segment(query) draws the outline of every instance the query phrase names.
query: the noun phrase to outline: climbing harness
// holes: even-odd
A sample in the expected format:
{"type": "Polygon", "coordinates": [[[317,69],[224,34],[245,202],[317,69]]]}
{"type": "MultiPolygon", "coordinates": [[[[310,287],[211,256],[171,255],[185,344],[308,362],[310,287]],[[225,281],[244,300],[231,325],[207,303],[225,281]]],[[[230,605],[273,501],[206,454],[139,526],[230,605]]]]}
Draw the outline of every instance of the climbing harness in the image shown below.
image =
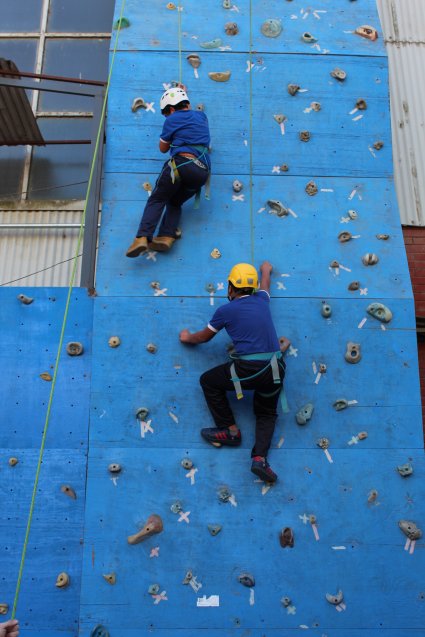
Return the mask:
{"type": "MultiPolygon", "coordinates": [[[[201,153],[198,157],[190,158],[187,161],[177,165],[175,161],[175,157],[171,157],[168,163],[170,168],[171,178],[173,184],[180,179],[180,175],[178,169],[182,166],[193,163],[203,169],[208,170],[208,166],[201,161],[209,151],[208,147],[201,145],[184,144],[185,147],[192,148],[201,153]]],[[[207,180],[205,184],[205,197],[208,201],[210,198],[210,180],[211,174],[209,171],[207,180]]],[[[194,208],[198,210],[200,199],[200,188],[195,195],[195,201],[194,208]]],[[[175,148],[179,148],[176,145],[170,144],[170,147],[175,148]]]]}
{"type": "Polygon", "coordinates": [[[277,394],[281,394],[280,402],[284,413],[288,413],[289,411],[286,395],[280,377],[279,366],[285,371],[285,367],[282,358],[282,353],[280,352],[257,353],[244,355],[229,354],[233,360],[262,361],[268,361],[267,365],[254,374],[241,379],[237,375],[234,361],[230,366],[231,380],[234,385],[236,395],[238,400],[243,398],[241,382],[254,379],[260,375],[270,367],[272,372],[274,384],[280,385],[275,391],[268,393],[258,392],[261,397],[271,397],[277,394]]]}
{"type": "Polygon", "coordinates": [[[82,213],[78,238],[73,260],[73,265],[69,282],[67,296],[55,363],[43,431],[30,505],[25,534],[12,610],[11,619],[15,619],[17,605],[19,597],[33,514],[46,441],[54,395],[65,331],[70,307],[71,297],[76,276],[79,253],[84,231],[85,221],[89,196],[92,186],[94,171],[100,145],[103,140],[101,140],[102,124],[105,117],[107,100],[118,43],[119,36],[121,29],[124,9],[126,0],[122,0],[115,40],[105,92],[93,154],[88,181],[84,208],[82,213]]]}

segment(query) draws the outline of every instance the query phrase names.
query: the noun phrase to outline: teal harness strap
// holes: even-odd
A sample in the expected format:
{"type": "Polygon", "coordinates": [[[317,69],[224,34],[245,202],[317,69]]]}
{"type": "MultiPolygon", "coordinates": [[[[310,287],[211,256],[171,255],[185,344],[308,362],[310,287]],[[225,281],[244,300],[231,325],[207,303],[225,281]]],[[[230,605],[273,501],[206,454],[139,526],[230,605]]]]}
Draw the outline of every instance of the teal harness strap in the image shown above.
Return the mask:
{"type": "MultiPolygon", "coordinates": [[[[201,145],[184,144],[186,146],[194,149],[201,154],[195,158],[187,159],[189,160],[178,165],[180,167],[204,159],[209,150],[207,146],[201,145]]],[[[174,157],[172,157],[169,162],[171,174],[172,183],[180,179],[177,165],[175,163],[174,157]]],[[[211,172],[208,170],[208,177],[205,186],[205,198],[210,201],[210,182],[211,172]]],[[[194,209],[199,209],[200,205],[200,197],[201,189],[196,192],[195,197],[194,209]]],[[[179,148],[179,146],[177,145],[170,144],[170,148],[179,148]]]]}
{"type": "Polygon", "coordinates": [[[281,351],[277,352],[260,353],[236,356],[231,354],[231,359],[242,360],[252,360],[250,361],[260,360],[269,361],[268,364],[256,373],[240,380],[236,374],[235,362],[230,366],[231,380],[233,382],[238,400],[243,398],[243,394],[241,385],[241,381],[251,380],[257,377],[270,367],[272,368],[273,379],[274,383],[280,385],[277,390],[269,394],[259,394],[263,396],[272,396],[281,391],[282,387],[280,378],[278,356],[281,359],[282,356],[281,351]]]}

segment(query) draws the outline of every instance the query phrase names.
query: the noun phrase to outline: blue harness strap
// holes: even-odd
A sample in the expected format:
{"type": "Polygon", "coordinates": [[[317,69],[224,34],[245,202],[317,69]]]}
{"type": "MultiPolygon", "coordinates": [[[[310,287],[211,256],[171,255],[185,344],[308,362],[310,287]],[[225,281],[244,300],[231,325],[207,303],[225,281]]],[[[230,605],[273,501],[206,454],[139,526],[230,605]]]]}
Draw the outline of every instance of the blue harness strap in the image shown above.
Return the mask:
{"type": "Polygon", "coordinates": [[[281,393],[280,400],[283,412],[288,414],[289,408],[285,392],[281,383],[279,369],[279,361],[282,357],[281,351],[277,352],[258,353],[245,355],[231,355],[231,359],[253,361],[260,360],[269,361],[268,365],[267,365],[253,375],[240,379],[236,373],[235,363],[233,362],[230,368],[231,378],[235,388],[235,392],[238,400],[243,399],[243,394],[241,385],[241,381],[244,381],[253,379],[261,374],[270,366],[272,370],[273,378],[274,383],[280,385],[276,390],[270,393],[260,393],[261,396],[266,397],[270,397],[276,395],[277,393],[281,393]]]}

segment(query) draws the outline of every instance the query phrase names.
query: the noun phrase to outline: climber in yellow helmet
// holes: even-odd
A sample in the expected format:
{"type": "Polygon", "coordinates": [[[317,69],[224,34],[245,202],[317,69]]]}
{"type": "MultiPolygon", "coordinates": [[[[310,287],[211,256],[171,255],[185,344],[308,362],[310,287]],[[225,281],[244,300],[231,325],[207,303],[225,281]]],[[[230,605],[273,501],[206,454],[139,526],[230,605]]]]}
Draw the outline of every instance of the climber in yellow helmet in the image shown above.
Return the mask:
{"type": "MultiPolygon", "coordinates": [[[[266,261],[260,266],[261,280],[259,284],[257,271],[251,264],[241,263],[234,266],[228,276],[228,298],[230,303],[221,306],[217,309],[207,327],[195,333],[185,329],[180,332],[180,342],[195,345],[209,341],[224,327],[232,340],[234,351],[231,355],[232,361],[220,365],[202,374],[200,382],[208,406],[216,426],[202,429],[201,436],[215,446],[240,446],[241,434],[229,404],[226,392],[236,390],[238,398],[242,397],[242,389],[254,390],[253,406],[256,419],[255,443],[251,453],[252,461],[251,471],[266,482],[276,482],[277,476],[268,463],[267,458],[277,418],[277,407],[285,373],[285,365],[270,310],[270,279],[273,265],[266,261]]],[[[290,344],[284,338],[285,346],[290,344]]]]}

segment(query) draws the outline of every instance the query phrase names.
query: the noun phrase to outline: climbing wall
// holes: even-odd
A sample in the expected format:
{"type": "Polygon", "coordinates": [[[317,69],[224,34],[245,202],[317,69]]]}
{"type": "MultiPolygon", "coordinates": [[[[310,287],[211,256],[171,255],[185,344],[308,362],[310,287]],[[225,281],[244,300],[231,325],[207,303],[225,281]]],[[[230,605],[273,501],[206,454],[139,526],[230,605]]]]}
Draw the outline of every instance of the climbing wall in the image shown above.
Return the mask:
{"type": "MultiPolygon", "coordinates": [[[[92,322],[93,302],[82,289],[73,293],[70,308],[41,469],[18,601],[17,615],[21,623],[21,634],[29,636],[73,637],[77,634],[81,579],[90,387],[92,322]],[[81,356],[67,356],[66,345],[71,342],[81,342],[84,350],[81,356]],[[56,587],[59,573],[67,573],[70,581],[67,587],[56,587]]],[[[0,472],[1,498],[0,527],[0,604],[7,620],[11,616],[37,464],[65,307],[67,290],[56,288],[3,288],[1,292],[0,323],[2,327],[1,382],[0,472]],[[23,294],[23,302],[16,297],[23,294]]]]}
{"type": "Polygon", "coordinates": [[[127,1],[109,98],[103,213],[95,305],[89,455],[80,623],[82,636],[140,637],[147,634],[197,636],[292,637],[305,628],[330,637],[422,635],[425,620],[424,557],[422,540],[409,539],[399,527],[400,520],[425,525],[423,449],[413,302],[392,177],[387,63],[374,0],[261,1],[184,0],[180,3],[127,1]],[[204,346],[189,349],[178,342],[180,328],[202,329],[225,298],[226,275],[236,261],[259,263],[266,258],[273,262],[272,310],[278,333],[289,337],[286,389],[290,413],[280,415],[269,459],[280,479],[273,488],[255,480],[249,469],[254,427],[249,398],[234,406],[243,436],[242,448],[218,450],[203,443],[198,430],[212,424],[197,381],[203,370],[225,361],[228,340],[223,333],[204,346]],[[164,158],[157,149],[163,120],[159,111],[160,92],[180,78],[186,84],[193,106],[202,105],[211,124],[213,173],[211,198],[194,211],[192,203],[185,205],[181,239],[168,255],[151,253],[131,261],[124,256],[164,158]],[[162,517],[163,532],[131,546],[126,537],[138,532],[153,513],[162,517]],[[384,304],[388,323],[379,320],[366,311],[372,302],[384,304]],[[287,526],[294,532],[294,547],[281,548],[278,535],[287,526]],[[298,425],[295,415],[309,403],[315,408],[306,425],[298,425]],[[410,462],[414,473],[403,477],[396,468],[410,462]],[[238,577],[250,573],[256,585],[242,586],[238,577]],[[198,69],[186,61],[189,54],[200,56],[198,69]],[[131,111],[135,98],[143,98],[145,107],[131,111]],[[240,193],[233,190],[234,179],[244,184],[240,193]],[[122,341],[117,348],[108,343],[114,335],[122,341]],[[222,527],[215,536],[207,526],[222,527]],[[354,31],[369,24],[362,36],[354,31]]]}

